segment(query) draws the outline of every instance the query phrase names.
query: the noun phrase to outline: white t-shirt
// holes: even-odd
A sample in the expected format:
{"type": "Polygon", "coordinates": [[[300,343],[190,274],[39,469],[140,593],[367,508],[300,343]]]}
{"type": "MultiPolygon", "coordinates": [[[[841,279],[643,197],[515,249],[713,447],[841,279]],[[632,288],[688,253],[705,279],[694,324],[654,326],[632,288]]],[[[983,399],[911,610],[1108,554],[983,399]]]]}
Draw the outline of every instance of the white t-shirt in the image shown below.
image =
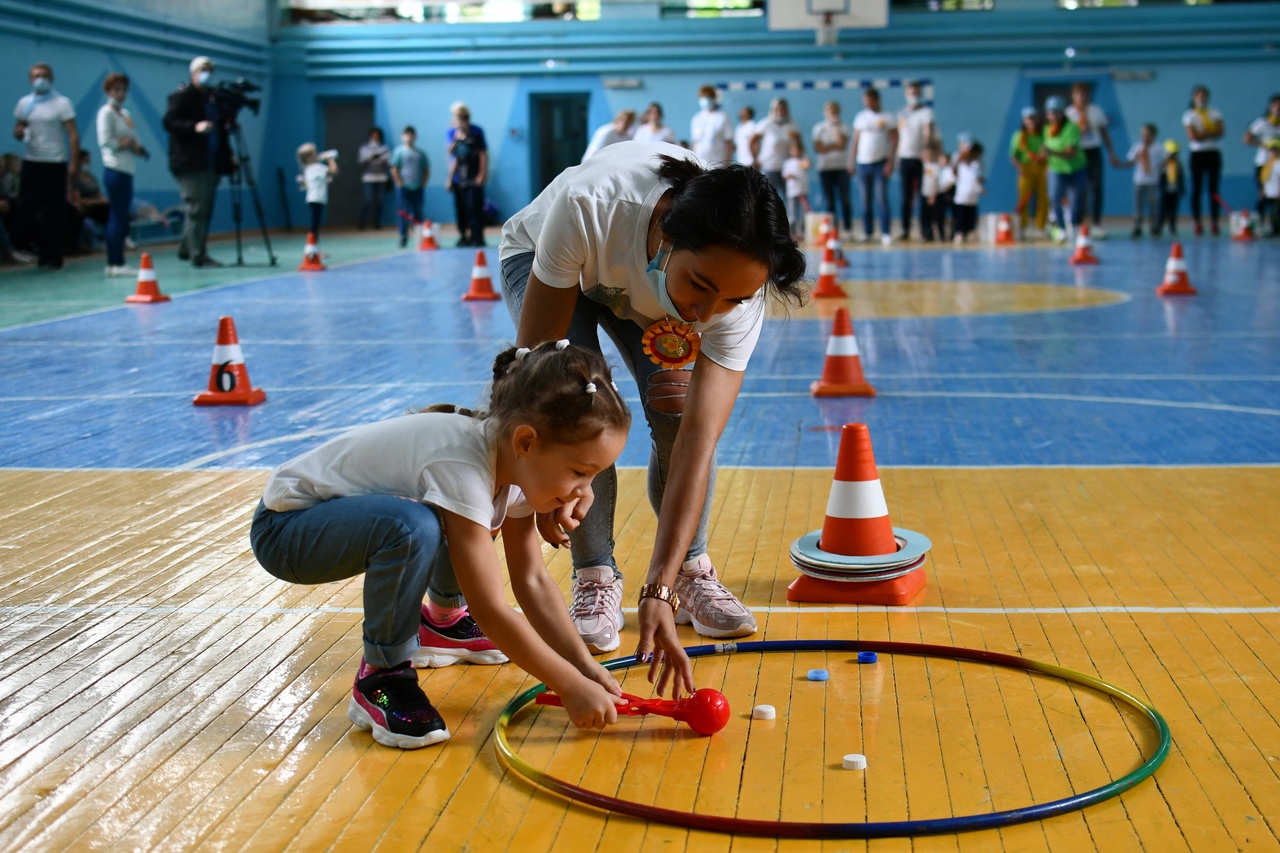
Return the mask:
{"type": "Polygon", "coordinates": [[[488,436],[487,421],[452,413],[416,413],[360,426],[280,465],[273,471],[264,492],[263,503],[277,513],[303,509],[333,498],[378,494],[409,498],[456,514],[492,530],[500,528],[506,517],[526,517],[533,512],[519,487],[511,486],[495,489],[496,450],[488,436]]]}
{"type": "Polygon", "coordinates": [[[600,127],[595,131],[582,159],[586,160],[593,156],[605,147],[621,142],[631,140],[633,131],[622,133],[618,132],[611,122],[600,127]]]}
{"type": "Polygon", "coordinates": [[[939,192],[940,177],[941,167],[935,162],[923,163],[920,191],[921,196],[927,200],[934,196],[939,192]]]}
{"type": "Polygon", "coordinates": [[[956,175],[955,168],[949,164],[939,166],[938,177],[938,188],[939,193],[944,193],[950,190],[956,186],[956,175]]]}
{"type": "Polygon", "coordinates": [[[726,164],[725,153],[727,149],[727,144],[734,141],[733,129],[728,115],[722,109],[710,110],[704,109],[695,114],[691,121],[690,132],[690,144],[693,152],[713,168],[726,164]]]}
{"type": "Polygon", "coordinates": [[[1267,177],[1263,184],[1263,194],[1266,199],[1276,200],[1280,198],[1280,159],[1274,164],[1273,164],[1267,177]]]}
{"type": "Polygon", "coordinates": [[[1261,144],[1258,148],[1255,157],[1255,166],[1265,165],[1267,158],[1266,143],[1271,139],[1280,137],[1280,125],[1272,124],[1266,116],[1262,116],[1250,124],[1248,131],[1255,139],[1259,140],[1261,144]]]}
{"type": "Polygon", "coordinates": [[[1154,142],[1146,146],[1147,152],[1149,169],[1144,170],[1140,155],[1144,147],[1140,140],[1132,145],[1125,160],[1133,162],[1133,182],[1135,186],[1153,186],[1158,184],[1158,174],[1163,167],[1166,155],[1162,148],[1154,142]]]}
{"type": "Polygon", "coordinates": [[[751,153],[751,142],[757,131],[757,121],[746,121],[738,124],[734,129],[733,138],[735,147],[734,158],[737,163],[750,166],[753,162],[753,157],[751,153]]]}
{"type": "MultiPolygon", "coordinates": [[[[518,254],[536,251],[532,272],[547,285],[561,288],[580,287],[586,297],[609,308],[615,315],[645,327],[666,316],[646,271],[649,261],[647,246],[650,218],[659,199],[668,188],[656,175],[657,156],[663,154],[702,163],[689,151],[669,144],[628,142],[608,148],[581,165],[565,170],[528,206],[509,219],[503,228],[499,254],[501,262],[518,254]]],[[[758,340],[764,316],[765,298],[763,287],[751,300],[694,327],[701,335],[701,353],[726,369],[743,371],[758,340]]]]}
{"type": "Polygon", "coordinates": [[[801,158],[791,157],[784,161],[782,172],[785,181],[785,187],[786,195],[789,199],[807,195],[808,191],[808,177],[807,170],[803,167],[801,158]]]}
{"type": "Polygon", "coordinates": [[[863,109],[854,117],[853,130],[857,135],[855,159],[858,164],[872,164],[887,160],[892,152],[891,132],[896,126],[891,116],[887,113],[863,109]]]}
{"type": "Polygon", "coordinates": [[[899,158],[920,159],[926,146],[930,140],[931,130],[935,120],[934,110],[929,106],[906,107],[899,111],[897,118],[898,128],[898,144],[897,153],[899,158]]]}
{"type": "MultiPolygon", "coordinates": [[[[1211,139],[1189,140],[1188,145],[1189,150],[1194,152],[1199,151],[1218,150],[1220,146],[1220,137],[1211,139]]],[[[1182,123],[1184,127],[1194,128],[1199,132],[1205,132],[1204,123],[1196,109],[1189,109],[1183,114],[1182,123]]],[[[1222,115],[1217,109],[1210,107],[1207,111],[1212,122],[1220,128],[1223,120],[1222,115]]]]}
{"type": "Polygon", "coordinates": [[[816,160],[816,168],[821,171],[845,170],[847,162],[847,151],[851,136],[850,127],[842,122],[831,122],[825,119],[814,126],[812,137],[815,146],[816,160]],[[826,145],[840,145],[843,136],[843,145],[838,149],[819,152],[816,146],[820,142],[826,145]]]}
{"type": "Polygon", "coordinates": [[[314,162],[304,167],[303,174],[303,182],[306,194],[306,203],[312,203],[327,204],[329,173],[328,166],[322,162],[314,162]]]}
{"type": "Polygon", "coordinates": [[[981,161],[974,160],[970,162],[960,161],[955,168],[955,183],[956,191],[954,201],[958,205],[977,206],[983,189],[983,173],[981,161]]]}
{"type": "Polygon", "coordinates": [[[28,122],[25,136],[26,148],[23,159],[31,162],[48,163],[69,163],[64,127],[65,122],[74,120],[76,116],[72,102],[54,90],[42,95],[28,94],[19,99],[14,111],[15,120],[28,122]]]}
{"type": "Polygon", "coordinates": [[[758,168],[762,171],[780,172],[784,163],[788,156],[793,135],[799,136],[799,128],[792,121],[780,122],[770,118],[756,124],[756,133],[761,137],[758,158],[758,168]]]}
{"type": "Polygon", "coordinates": [[[121,148],[120,144],[123,137],[129,136],[138,138],[130,113],[122,107],[116,107],[109,103],[102,106],[97,114],[96,125],[100,153],[104,167],[123,174],[133,175],[136,171],[137,157],[134,151],[121,148]]]}
{"type": "Polygon", "coordinates": [[[635,141],[640,142],[665,142],[676,145],[677,141],[675,135],[671,128],[665,125],[655,130],[651,129],[649,125],[642,124],[635,128],[634,132],[631,138],[635,141]]]}
{"type": "Polygon", "coordinates": [[[1080,147],[1085,149],[1098,148],[1102,146],[1102,138],[1098,129],[1109,126],[1109,120],[1103,110],[1094,103],[1087,104],[1084,117],[1074,104],[1067,106],[1065,112],[1067,117],[1081,129],[1081,140],[1080,147]]]}

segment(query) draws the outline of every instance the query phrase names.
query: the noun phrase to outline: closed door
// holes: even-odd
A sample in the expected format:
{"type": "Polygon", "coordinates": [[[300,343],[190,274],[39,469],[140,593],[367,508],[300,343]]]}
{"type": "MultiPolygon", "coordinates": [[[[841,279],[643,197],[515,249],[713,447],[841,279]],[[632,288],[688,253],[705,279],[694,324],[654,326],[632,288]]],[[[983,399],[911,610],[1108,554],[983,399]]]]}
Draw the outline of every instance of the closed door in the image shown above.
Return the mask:
{"type": "Polygon", "coordinates": [[[587,119],[590,93],[554,93],[532,95],[531,112],[534,122],[532,156],[533,194],[539,193],[566,168],[579,164],[588,142],[587,119]]]}
{"type": "Polygon", "coordinates": [[[322,149],[337,149],[339,172],[329,186],[329,202],[326,214],[326,223],[331,226],[357,226],[362,199],[362,192],[358,154],[360,146],[366,142],[373,123],[374,104],[372,98],[357,101],[327,102],[323,104],[324,126],[324,140],[316,143],[322,149]]]}

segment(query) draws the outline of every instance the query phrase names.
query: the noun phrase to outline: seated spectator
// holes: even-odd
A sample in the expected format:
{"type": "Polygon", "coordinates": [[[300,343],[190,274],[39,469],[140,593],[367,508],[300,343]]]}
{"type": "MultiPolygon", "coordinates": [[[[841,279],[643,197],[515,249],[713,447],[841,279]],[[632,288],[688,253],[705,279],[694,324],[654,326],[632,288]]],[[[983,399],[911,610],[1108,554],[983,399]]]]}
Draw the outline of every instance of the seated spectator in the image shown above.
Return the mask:
{"type": "Polygon", "coordinates": [[[95,248],[104,232],[109,216],[109,202],[92,170],[92,162],[88,150],[77,151],[76,160],[77,168],[71,179],[70,208],[67,213],[67,248],[68,252],[81,251],[88,252],[95,248]]]}

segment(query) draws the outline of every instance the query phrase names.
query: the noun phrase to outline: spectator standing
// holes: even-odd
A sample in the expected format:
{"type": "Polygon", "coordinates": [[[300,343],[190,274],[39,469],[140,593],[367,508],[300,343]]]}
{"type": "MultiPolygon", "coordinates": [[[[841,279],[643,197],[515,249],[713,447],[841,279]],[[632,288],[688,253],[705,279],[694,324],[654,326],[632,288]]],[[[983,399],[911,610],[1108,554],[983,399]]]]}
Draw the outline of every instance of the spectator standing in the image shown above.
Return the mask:
{"type": "Polygon", "coordinates": [[[408,124],[402,131],[401,143],[392,154],[390,162],[390,173],[397,190],[399,214],[399,245],[403,249],[407,244],[410,223],[421,223],[424,219],[424,188],[429,178],[430,169],[428,157],[422,150],[416,147],[416,129],[408,124]]]}
{"type": "Polygon", "coordinates": [[[838,101],[830,100],[824,106],[824,119],[813,127],[813,146],[826,209],[832,216],[833,223],[842,221],[845,234],[852,232],[852,215],[850,195],[850,178],[846,166],[851,136],[849,126],[841,120],[841,109],[838,101]]]}
{"type": "Polygon", "coordinates": [[[387,185],[390,181],[389,168],[391,149],[386,145],[383,131],[375,126],[370,131],[367,142],[359,148],[358,163],[361,169],[361,178],[363,193],[362,204],[357,228],[364,230],[366,223],[376,230],[382,226],[383,202],[387,185]]]}
{"type": "Polygon", "coordinates": [[[756,152],[753,145],[753,140],[756,135],[756,129],[755,110],[749,106],[744,106],[738,112],[738,122],[733,131],[734,151],[734,159],[736,163],[756,168],[756,152]]]}
{"type": "Polygon", "coordinates": [[[105,236],[107,262],[104,273],[107,277],[132,277],[137,271],[126,264],[124,254],[133,196],[133,184],[138,158],[147,159],[149,155],[139,140],[134,122],[128,110],[124,106],[130,84],[129,77],[114,71],[106,77],[102,86],[108,100],[99,110],[96,121],[98,142],[103,165],[103,182],[109,205],[105,236]]]}
{"type": "Polygon", "coordinates": [[[1169,139],[1164,142],[1165,160],[1159,174],[1160,216],[1156,223],[1153,236],[1159,237],[1165,225],[1169,228],[1170,237],[1177,237],[1177,213],[1181,198],[1185,190],[1185,172],[1179,157],[1179,145],[1176,140],[1169,139]]]}
{"type": "Polygon", "coordinates": [[[184,227],[178,253],[179,259],[188,260],[197,268],[222,266],[207,255],[207,241],[219,176],[233,171],[233,161],[226,128],[220,117],[212,86],[215,65],[209,57],[198,56],[189,63],[190,80],[170,95],[163,123],[169,134],[169,157],[170,169],[178,183],[185,210],[184,227]]]}
{"type": "Polygon", "coordinates": [[[1269,155],[1268,146],[1271,140],[1280,138],[1280,93],[1271,95],[1267,112],[1251,123],[1244,136],[1244,144],[1256,147],[1255,164],[1255,173],[1259,191],[1257,211],[1259,217],[1263,217],[1266,198],[1264,191],[1263,167],[1268,161],[1269,155]]]}
{"type": "Polygon", "coordinates": [[[611,122],[596,129],[581,160],[585,161],[605,147],[620,142],[631,140],[634,132],[635,112],[628,109],[624,109],[617,112],[614,118],[611,122]]]}
{"type": "Polygon", "coordinates": [[[921,194],[921,182],[923,170],[923,153],[926,147],[937,135],[934,110],[922,102],[921,84],[917,81],[908,81],[903,89],[907,105],[897,115],[898,135],[896,154],[902,186],[902,204],[901,208],[902,228],[901,239],[906,240],[910,238],[915,203],[921,194]]]}
{"type": "Polygon", "coordinates": [[[713,168],[733,163],[734,141],[734,131],[729,118],[720,107],[718,90],[709,84],[705,84],[699,88],[698,96],[699,110],[691,120],[690,131],[691,147],[695,154],[713,168]]]}
{"type": "Polygon", "coordinates": [[[1009,155],[1018,175],[1017,191],[1018,195],[1017,211],[1020,218],[1020,228],[1027,238],[1043,237],[1049,210],[1046,168],[1047,157],[1043,144],[1043,127],[1037,110],[1033,107],[1025,107],[1022,112],[1022,125],[1010,140],[1009,155]],[[1029,230],[1031,196],[1035,196],[1035,231],[1029,230]]]}
{"type": "Polygon", "coordinates": [[[1065,103],[1061,97],[1051,96],[1046,100],[1045,107],[1047,119],[1044,141],[1049,173],[1049,196],[1054,218],[1054,240],[1060,243],[1069,242],[1071,229],[1082,222],[1084,214],[1084,191],[1087,178],[1087,160],[1080,144],[1080,130],[1066,115],[1065,103]],[[1069,198],[1070,222],[1065,219],[1063,197],[1069,198]]]}
{"type": "Polygon", "coordinates": [[[1182,121],[1189,141],[1190,157],[1191,191],[1190,203],[1197,237],[1203,233],[1203,224],[1201,214],[1201,190],[1207,185],[1212,235],[1219,235],[1219,208],[1218,195],[1222,165],[1220,142],[1225,130],[1222,114],[1215,108],[1209,106],[1209,90],[1201,85],[1193,89],[1191,107],[1184,113],[1182,121]]]}
{"type": "Polygon", "coordinates": [[[1153,124],[1142,124],[1140,140],[1132,145],[1125,162],[1115,162],[1116,167],[1133,167],[1133,173],[1135,218],[1132,237],[1136,239],[1143,236],[1143,214],[1147,211],[1147,224],[1154,235],[1158,220],[1159,196],[1159,183],[1158,174],[1163,165],[1156,142],[1157,127],[1153,124]]]}
{"type": "Polygon", "coordinates": [[[869,243],[873,238],[873,223],[878,207],[881,241],[885,245],[891,244],[890,217],[887,196],[887,184],[894,167],[894,158],[897,141],[897,129],[893,117],[882,111],[879,93],[873,88],[866,88],[863,93],[864,108],[854,117],[853,128],[852,159],[849,168],[850,175],[856,170],[860,185],[864,224],[864,239],[869,243]]]}
{"type": "Polygon", "coordinates": [[[664,113],[660,104],[656,102],[651,102],[643,115],[643,121],[636,129],[632,137],[634,141],[645,142],[666,142],[670,144],[678,144],[673,129],[663,124],[664,113]]]}
{"type": "Polygon", "coordinates": [[[1081,139],[1080,146],[1086,158],[1086,182],[1084,210],[1093,217],[1089,235],[1095,239],[1105,239],[1107,235],[1101,224],[1103,206],[1104,164],[1101,148],[1105,145],[1109,161],[1114,163],[1117,158],[1108,130],[1109,121],[1104,111],[1091,101],[1089,84],[1078,82],[1072,85],[1071,93],[1072,103],[1066,108],[1066,116],[1080,129],[1081,139]]]}
{"type": "Polygon", "coordinates": [[[72,154],[80,149],[73,103],[53,88],[53,69],[48,63],[36,63],[28,70],[32,92],[19,99],[15,108],[14,138],[25,143],[19,186],[19,203],[30,243],[37,247],[40,269],[55,270],[62,269],[68,205],[71,194],[71,182],[77,168],[72,154]]]}
{"type": "Polygon", "coordinates": [[[452,104],[452,125],[447,134],[449,160],[449,170],[445,186],[453,193],[459,237],[458,246],[484,247],[484,224],[485,185],[488,169],[488,155],[486,139],[482,128],[472,124],[469,108],[462,102],[452,104]]]}
{"type": "Polygon", "coordinates": [[[791,120],[788,102],[782,98],[775,98],[771,103],[768,117],[756,125],[752,143],[753,149],[756,153],[757,168],[764,174],[781,198],[785,199],[785,184],[782,174],[783,165],[788,157],[792,141],[800,138],[799,128],[791,120]]]}

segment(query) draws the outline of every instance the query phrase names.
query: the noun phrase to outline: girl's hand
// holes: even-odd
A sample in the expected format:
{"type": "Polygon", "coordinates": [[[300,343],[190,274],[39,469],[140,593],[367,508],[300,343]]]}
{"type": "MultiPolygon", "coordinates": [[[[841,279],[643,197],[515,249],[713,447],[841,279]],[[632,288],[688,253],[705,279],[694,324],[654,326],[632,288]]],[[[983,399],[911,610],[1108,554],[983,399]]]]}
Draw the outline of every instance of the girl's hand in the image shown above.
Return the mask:
{"type": "Polygon", "coordinates": [[[615,723],[617,719],[617,698],[598,683],[592,680],[584,678],[573,685],[570,689],[559,692],[562,704],[574,725],[579,728],[589,728],[602,729],[607,725],[615,723]]]}
{"type": "Polygon", "coordinates": [[[671,698],[678,701],[683,691],[692,694],[695,690],[692,678],[692,666],[677,636],[672,608],[668,603],[655,598],[644,598],[639,602],[640,636],[636,650],[636,656],[639,662],[650,662],[648,681],[655,684],[658,695],[664,694],[669,682],[672,688],[671,698]]]}
{"type": "Polygon", "coordinates": [[[593,658],[589,658],[579,669],[585,677],[603,687],[608,693],[620,697],[622,693],[621,687],[612,673],[597,662],[593,658]]]}
{"type": "Polygon", "coordinates": [[[570,540],[567,532],[577,529],[594,501],[594,495],[588,486],[586,493],[580,498],[561,507],[552,513],[536,513],[536,522],[539,533],[546,542],[557,548],[569,544],[570,540]]]}

